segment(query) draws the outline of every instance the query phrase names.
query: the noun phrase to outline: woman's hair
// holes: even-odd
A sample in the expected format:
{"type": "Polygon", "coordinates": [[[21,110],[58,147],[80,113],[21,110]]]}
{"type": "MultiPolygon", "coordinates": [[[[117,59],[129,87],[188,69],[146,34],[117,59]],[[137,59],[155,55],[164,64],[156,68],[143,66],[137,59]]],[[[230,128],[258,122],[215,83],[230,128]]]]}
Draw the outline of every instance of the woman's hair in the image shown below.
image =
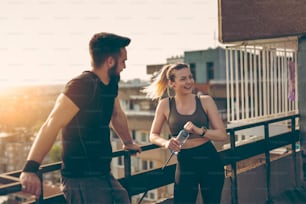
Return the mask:
{"type": "MultiPolygon", "coordinates": [[[[186,64],[182,63],[177,63],[179,64],[168,64],[163,66],[158,75],[154,78],[152,83],[144,89],[144,91],[147,95],[148,96],[153,99],[159,99],[163,96],[165,92],[168,87],[168,82],[169,80],[174,82],[175,81],[175,77],[174,70],[179,70],[184,68],[188,68],[190,67],[186,64]]],[[[169,97],[169,93],[168,91],[168,95],[169,97]]]]}

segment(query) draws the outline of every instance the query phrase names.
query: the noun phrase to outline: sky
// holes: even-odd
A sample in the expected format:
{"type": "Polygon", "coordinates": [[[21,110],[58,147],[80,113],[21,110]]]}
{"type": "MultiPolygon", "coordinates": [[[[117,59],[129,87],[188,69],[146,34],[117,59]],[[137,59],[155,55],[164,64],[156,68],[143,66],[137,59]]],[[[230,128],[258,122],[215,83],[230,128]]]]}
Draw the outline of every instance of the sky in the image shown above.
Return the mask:
{"type": "Polygon", "coordinates": [[[128,55],[127,67],[121,74],[122,81],[136,78],[149,79],[146,73],[146,65],[166,63],[166,58],[178,55],[182,55],[184,51],[207,49],[218,45],[217,0],[105,0],[0,0],[0,87],[13,85],[34,84],[62,84],[85,70],[90,70],[90,60],[88,50],[88,42],[94,33],[105,31],[127,36],[132,39],[131,44],[127,47],[128,55]]]}

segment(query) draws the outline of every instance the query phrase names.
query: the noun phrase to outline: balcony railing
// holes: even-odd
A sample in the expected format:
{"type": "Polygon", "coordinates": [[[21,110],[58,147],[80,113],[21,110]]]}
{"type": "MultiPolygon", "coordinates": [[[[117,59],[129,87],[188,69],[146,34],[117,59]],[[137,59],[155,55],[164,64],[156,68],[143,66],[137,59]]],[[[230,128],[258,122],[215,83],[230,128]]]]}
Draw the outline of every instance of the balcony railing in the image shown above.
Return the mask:
{"type": "MultiPolygon", "coordinates": [[[[288,145],[292,145],[292,156],[294,164],[295,179],[295,183],[297,186],[297,166],[296,143],[299,139],[299,131],[296,127],[296,119],[300,117],[298,114],[278,118],[230,128],[226,129],[230,137],[230,149],[223,150],[219,152],[223,160],[225,165],[230,165],[232,171],[230,175],[231,183],[231,204],[238,204],[238,191],[237,162],[261,154],[265,155],[266,180],[267,202],[272,201],[271,192],[271,179],[270,151],[277,148],[288,145]],[[264,139],[239,146],[236,146],[235,140],[235,132],[260,126],[264,126],[264,139]],[[279,122],[287,122],[288,126],[288,132],[287,132],[270,137],[269,126],[279,122]]],[[[127,151],[121,150],[113,153],[113,157],[124,156],[124,177],[119,179],[121,183],[128,191],[130,196],[137,195],[146,191],[150,190],[173,183],[174,181],[175,164],[169,165],[163,170],[160,168],[132,175],[131,169],[131,153],[127,151]]],[[[21,172],[19,171],[5,173],[0,175],[0,196],[21,191],[21,185],[18,178],[21,172]]],[[[64,203],[64,199],[61,193],[47,197],[43,197],[43,192],[37,203],[64,203]]],[[[52,163],[53,164],[42,165],[39,172],[41,179],[43,174],[55,171],[60,170],[62,162],[52,163]]],[[[148,151],[159,147],[155,145],[149,145],[141,147],[143,151],[148,151]]]]}

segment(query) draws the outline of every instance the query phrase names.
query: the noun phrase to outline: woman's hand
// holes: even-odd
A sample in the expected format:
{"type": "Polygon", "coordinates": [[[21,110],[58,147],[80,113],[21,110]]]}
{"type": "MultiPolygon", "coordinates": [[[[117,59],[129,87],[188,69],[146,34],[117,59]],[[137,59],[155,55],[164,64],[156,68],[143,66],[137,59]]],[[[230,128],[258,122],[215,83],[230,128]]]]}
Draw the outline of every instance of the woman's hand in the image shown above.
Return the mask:
{"type": "Polygon", "coordinates": [[[190,121],[189,121],[184,125],[184,129],[188,131],[189,133],[194,134],[200,135],[204,132],[203,131],[201,127],[198,127],[195,125],[190,121]]]}
{"type": "Polygon", "coordinates": [[[176,138],[172,138],[165,143],[165,148],[172,150],[175,152],[179,152],[181,150],[181,146],[179,140],[178,142],[176,138]]]}

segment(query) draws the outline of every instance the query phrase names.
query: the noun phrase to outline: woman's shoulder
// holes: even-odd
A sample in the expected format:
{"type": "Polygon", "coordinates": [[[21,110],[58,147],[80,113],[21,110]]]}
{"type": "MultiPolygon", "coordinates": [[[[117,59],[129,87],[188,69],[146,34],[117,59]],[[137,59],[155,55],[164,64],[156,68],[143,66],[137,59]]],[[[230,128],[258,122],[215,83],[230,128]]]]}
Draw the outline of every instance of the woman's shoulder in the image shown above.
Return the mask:
{"type": "Polygon", "coordinates": [[[170,98],[166,97],[167,98],[160,99],[158,103],[157,109],[160,111],[164,112],[165,113],[169,112],[169,106],[170,98]]]}
{"type": "Polygon", "coordinates": [[[206,108],[210,106],[210,105],[214,105],[215,103],[213,98],[209,95],[200,95],[198,96],[203,107],[207,107],[206,108]]]}
{"type": "Polygon", "coordinates": [[[155,117],[161,118],[160,117],[162,116],[167,119],[169,111],[169,99],[167,98],[163,98],[165,99],[160,99],[156,108],[155,113],[155,117]]]}
{"type": "Polygon", "coordinates": [[[202,95],[198,95],[199,99],[204,102],[206,101],[210,101],[214,99],[209,95],[200,94],[202,95]]]}
{"type": "Polygon", "coordinates": [[[170,99],[171,98],[167,97],[162,99],[159,101],[159,106],[169,106],[170,99]]]}

